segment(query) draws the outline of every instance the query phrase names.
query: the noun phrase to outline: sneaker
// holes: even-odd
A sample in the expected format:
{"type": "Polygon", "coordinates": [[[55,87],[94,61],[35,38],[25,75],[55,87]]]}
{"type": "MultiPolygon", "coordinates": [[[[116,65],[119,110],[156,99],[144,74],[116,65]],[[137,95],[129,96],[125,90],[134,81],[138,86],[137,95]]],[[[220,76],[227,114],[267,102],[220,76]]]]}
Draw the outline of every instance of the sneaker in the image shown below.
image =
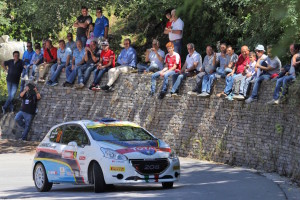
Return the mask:
{"type": "Polygon", "coordinates": [[[96,86],[95,85],[94,83],[90,85],[88,89],[90,90],[94,90],[92,89],[96,86]]]}
{"type": "Polygon", "coordinates": [[[243,95],[239,94],[240,95],[235,95],[234,94],[233,99],[238,100],[244,100],[245,98],[243,95]]]}
{"type": "Polygon", "coordinates": [[[202,93],[197,95],[197,96],[202,97],[207,97],[211,95],[206,92],[202,92],[202,93]]]}
{"type": "Polygon", "coordinates": [[[6,112],[5,108],[2,106],[2,114],[4,115],[6,112]]]}
{"type": "Polygon", "coordinates": [[[52,86],[52,87],[58,85],[58,82],[51,82],[53,83],[49,85],[52,86]]]}
{"type": "Polygon", "coordinates": [[[29,80],[34,80],[34,76],[30,76],[29,80]]]}
{"type": "Polygon", "coordinates": [[[78,84],[77,84],[75,88],[78,89],[82,89],[84,86],[84,84],[82,83],[78,84]]]}
{"type": "Polygon", "coordinates": [[[152,97],[154,94],[154,92],[150,91],[149,93],[149,97],[150,95],[152,97]]]}
{"type": "Polygon", "coordinates": [[[159,99],[163,99],[165,97],[166,93],[166,92],[161,91],[158,97],[159,99]]]}
{"type": "Polygon", "coordinates": [[[45,80],[41,78],[38,80],[38,82],[43,83],[45,82],[45,80]]]}
{"type": "Polygon", "coordinates": [[[171,92],[167,94],[166,97],[172,97],[173,93],[171,92]]]}
{"type": "Polygon", "coordinates": [[[109,90],[110,87],[107,85],[105,85],[101,87],[101,89],[106,91],[109,90]]]}
{"type": "Polygon", "coordinates": [[[245,102],[248,104],[252,103],[255,99],[254,99],[251,97],[249,97],[245,102]]]}
{"type": "Polygon", "coordinates": [[[224,98],[230,101],[233,101],[234,95],[229,95],[224,98]]]}
{"type": "Polygon", "coordinates": [[[276,100],[275,100],[273,104],[274,105],[279,105],[281,101],[280,100],[280,99],[276,100]]]}
{"type": "Polygon", "coordinates": [[[276,100],[275,99],[271,99],[273,100],[267,102],[266,104],[271,105],[273,105],[276,100]]]}
{"type": "Polygon", "coordinates": [[[186,94],[193,96],[197,96],[198,93],[193,91],[190,91],[186,94]]]}
{"type": "Polygon", "coordinates": [[[91,89],[94,91],[100,91],[101,89],[102,88],[98,85],[95,86],[91,89]]]}
{"type": "Polygon", "coordinates": [[[221,77],[221,75],[217,74],[214,76],[218,79],[222,78],[221,77]]]}
{"type": "Polygon", "coordinates": [[[134,69],[129,72],[133,73],[138,73],[138,69],[134,69]]]}
{"type": "Polygon", "coordinates": [[[72,84],[66,81],[63,83],[63,87],[68,87],[72,86],[72,84]]]}
{"type": "Polygon", "coordinates": [[[54,83],[50,80],[45,83],[50,86],[54,83]]]}
{"type": "Polygon", "coordinates": [[[180,96],[178,92],[176,92],[171,95],[174,96],[177,97],[175,96],[180,96]]]}

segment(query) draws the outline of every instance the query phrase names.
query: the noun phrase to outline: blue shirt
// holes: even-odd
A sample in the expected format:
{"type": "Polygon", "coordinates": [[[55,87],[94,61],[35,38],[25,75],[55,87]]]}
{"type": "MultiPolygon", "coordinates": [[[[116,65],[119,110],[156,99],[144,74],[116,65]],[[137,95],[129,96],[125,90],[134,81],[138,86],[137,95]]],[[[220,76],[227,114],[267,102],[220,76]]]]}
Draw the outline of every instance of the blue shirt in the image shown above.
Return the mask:
{"type": "Polygon", "coordinates": [[[135,49],[131,47],[129,47],[126,51],[125,47],[121,52],[118,57],[117,62],[118,63],[121,65],[126,65],[134,67],[136,67],[137,59],[137,57],[135,49]]]}
{"type": "Polygon", "coordinates": [[[33,51],[29,52],[28,50],[24,52],[22,59],[23,60],[25,65],[29,65],[33,55],[35,54],[35,51],[33,51]],[[28,61],[25,61],[26,60],[28,61]]]}
{"type": "Polygon", "coordinates": [[[102,15],[101,17],[96,19],[94,29],[94,37],[99,38],[99,37],[103,37],[105,32],[105,27],[109,27],[109,23],[108,19],[104,16],[102,15]]]}
{"type": "Polygon", "coordinates": [[[76,48],[76,43],[73,41],[69,42],[66,43],[66,48],[70,48],[72,51],[73,52],[76,48]]]}
{"type": "Polygon", "coordinates": [[[39,55],[35,52],[33,56],[32,57],[31,62],[30,60],[30,65],[33,65],[35,61],[36,62],[38,60],[40,61],[35,65],[38,65],[42,63],[43,61],[43,55],[41,52],[39,55]]]}
{"type": "Polygon", "coordinates": [[[67,58],[70,54],[70,58],[72,56],[72,52],[70,48],[66,48],[63,50],[60,49],[60,47],[57,51],[57,59],[60,59],[61,63],[65,63],[67,62],[67,58]]]}
{"type": "Polygon", "coordinates": [[[77,64],[80,63],[82,60],[85,54],[85,52],[84,48],[80,49],[82,50],[80,51],[76,48],[73,53],[73,56],[75,60],[75,65],[79,65],[77,64]]]}

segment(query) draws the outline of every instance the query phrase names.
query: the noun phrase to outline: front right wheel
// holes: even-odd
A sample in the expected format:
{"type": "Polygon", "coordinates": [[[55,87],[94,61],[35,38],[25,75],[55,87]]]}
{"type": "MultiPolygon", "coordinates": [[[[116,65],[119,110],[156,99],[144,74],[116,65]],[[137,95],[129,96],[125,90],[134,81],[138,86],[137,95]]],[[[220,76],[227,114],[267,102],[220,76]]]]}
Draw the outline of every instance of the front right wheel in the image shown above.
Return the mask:
{"type": "Polygon", "coordinates": [[[46,192],[51,190],[53,183],[49,182],[48,179],[45,169],[42,163],[39,163],[35,166],[34,171],[34,180],[35,186],[39,192],[46,192]]]}
{"type": "Polygon", "coordinates": [[[173,182],[162,182],[162,187],[165,189],[169,189],[173,188],[173,182]]]}

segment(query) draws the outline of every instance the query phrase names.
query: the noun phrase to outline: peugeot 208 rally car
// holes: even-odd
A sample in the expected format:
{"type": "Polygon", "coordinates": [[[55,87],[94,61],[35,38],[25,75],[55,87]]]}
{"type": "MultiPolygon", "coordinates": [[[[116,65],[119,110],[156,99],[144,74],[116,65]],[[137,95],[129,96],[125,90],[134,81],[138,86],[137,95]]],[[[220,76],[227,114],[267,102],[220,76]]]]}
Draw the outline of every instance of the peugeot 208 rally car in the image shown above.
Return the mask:
{"type": "Polygon", "coordinates": [[[151,134],[145,129],[134,123],[105,118],[103,119],[94,121],[86,120],[67,122],[52,127],[37,148],[33,164],[33,177],[37,190],[42,192],[51,190],[53,183],[89,184],[94,185],[94,192],[103,192],[108,184],[137,183],[151,183],[155,182],[162,183],[162,188],[173,188],[173,181],[178,181],[180,173],[180,164],[178,158],[168,145],[151,134]]]}

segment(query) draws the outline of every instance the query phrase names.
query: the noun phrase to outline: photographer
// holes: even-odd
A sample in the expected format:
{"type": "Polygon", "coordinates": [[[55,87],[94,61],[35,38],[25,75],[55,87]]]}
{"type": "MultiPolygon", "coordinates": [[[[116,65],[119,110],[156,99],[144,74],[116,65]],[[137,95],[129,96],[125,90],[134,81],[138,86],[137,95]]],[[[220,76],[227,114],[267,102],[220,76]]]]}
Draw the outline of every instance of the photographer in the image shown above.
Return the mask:
{"type": "Polygon", "coordinates": [[[24,130],[22,134],[22,140],[27,140],[27,136],[30,129],[30,126],[33,118],[36,112],[37,105],[37,101],[41,99],[41,96],[37,89],[35,85],[31,83],[28,83],[24,90],[20,93],[20,97],[22,98],[22,104],[21,109],[16,115],[15,120],[24,130]]]}

